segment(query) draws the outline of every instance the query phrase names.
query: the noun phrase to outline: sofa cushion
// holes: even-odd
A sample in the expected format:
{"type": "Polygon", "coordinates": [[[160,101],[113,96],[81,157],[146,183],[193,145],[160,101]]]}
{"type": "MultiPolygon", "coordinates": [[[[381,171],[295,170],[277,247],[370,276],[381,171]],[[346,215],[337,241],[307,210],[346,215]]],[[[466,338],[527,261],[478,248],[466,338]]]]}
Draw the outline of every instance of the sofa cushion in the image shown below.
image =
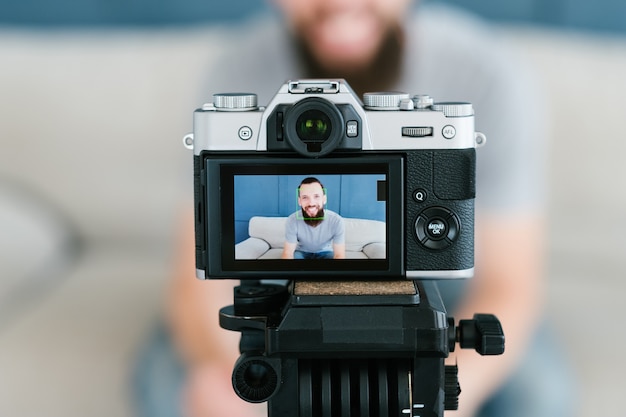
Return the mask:
{"type": "MultiPolygon", "coordinates": [[[[345,236],[346,251],[351,252],[361,252],[365,245],[375,242],[383,243],[386,241],[385,234],[385,222],[365,219],[344,218],[346,230],[345,236]]],[[[265,240],[273,249],[282,248],[284,244],[286,217],[267,217],[255,216],[250,219],[249,226],[249,236],[265,240]]]]}
{"type": "Polygon", "coordinates": [[[347,218],[344,218],[346,230],[345,235],[346,251],[351,251],[358,252],[362,251],[364,246],[370,243],[376,242],[380,242],[384,243],[386,240],[386,227],[385,222],[374,220],[347,218]]]}
{"type": "Polygon", "coordinates": [[[271,248],[283,248],[285,239],[285,231],[286,217],[265,217],[255,216],[250,219],[249,226],[249,233],[250,237],[254,237],[262,239],[268,243],[271,248]]]}

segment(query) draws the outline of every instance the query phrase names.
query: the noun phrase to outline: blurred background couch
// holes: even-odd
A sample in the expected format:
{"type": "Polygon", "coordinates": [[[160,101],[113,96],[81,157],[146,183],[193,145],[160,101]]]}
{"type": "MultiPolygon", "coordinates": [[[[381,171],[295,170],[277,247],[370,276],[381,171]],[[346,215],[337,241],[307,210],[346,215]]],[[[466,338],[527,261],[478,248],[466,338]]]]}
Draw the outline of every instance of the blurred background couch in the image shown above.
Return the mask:
{"type": "MultiPolygon", "coordinates": [[[[157,318],[170,271],[177,215],[191,194],[191,153],[182,147],[182,136],[191,130],[191,112],[210,96],[202,89],[204,72],[220,49],[219,27],[267,10],[264,3],[253,0],[230,2],[211,0],[109,2],[102,0],[71,1],[9,0],[0,7],[0,416],[131,416],[130,375],[136,351],[157,318]]],[[[548,94],[552,131],[550,147],[550,203],[547,310],[567,348],[563,353],[571,362],[580,386],[579,415],[621,416],[620,402],[626,333],[619,331],[625,309],[626,275],[626,171],[622,160],[626,150],[623,122],[626,118],[626,4],[619,0],[567,0],[447,1],[472,8],[495,25],[495,30],[517,48],[536,71],[548,94]]]]}

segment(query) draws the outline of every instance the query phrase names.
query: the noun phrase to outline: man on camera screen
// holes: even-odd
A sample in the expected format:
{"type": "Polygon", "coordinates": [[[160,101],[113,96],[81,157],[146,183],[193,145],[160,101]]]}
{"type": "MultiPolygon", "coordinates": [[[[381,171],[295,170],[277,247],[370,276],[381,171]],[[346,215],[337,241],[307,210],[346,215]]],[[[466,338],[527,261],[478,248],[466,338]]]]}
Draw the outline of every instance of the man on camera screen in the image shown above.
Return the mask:
{"type": "Polygon", "coordinates": [[[308,177],[303,180],[298,188],[298,204],[301,209],[288,217],[286,227],[286,239],[282,255],[282,259],[345,259],[345,226],[342,218],[336,213],[325,208],[327,200],[326,191],[321,183],[315,177],[308,177]]]}

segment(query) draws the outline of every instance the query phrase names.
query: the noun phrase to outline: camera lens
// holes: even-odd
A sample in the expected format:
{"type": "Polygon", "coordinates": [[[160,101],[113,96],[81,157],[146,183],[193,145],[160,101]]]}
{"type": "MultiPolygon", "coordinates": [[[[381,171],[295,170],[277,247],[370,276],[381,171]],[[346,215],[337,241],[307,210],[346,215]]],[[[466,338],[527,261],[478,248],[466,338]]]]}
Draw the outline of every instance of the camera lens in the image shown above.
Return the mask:
{"type": "Polygon", "coordinates": [[[311,157],[317,157],[325,155],[331,152],[340,145],[345,134],[345,130],[343,117],[336,105],[325,99],[318,97],[310,97],[297,102],[287,110],[284,117],[285,135],[287,141],[294,150],[303,155],[311,157]]]}
{"type": "Polygon", "coordinates": [[[323,112],[316,109],[304,111],[296,121],[296,132],[299,138],[303,141],[315,141],[322,142],[327,140],[332,131],[332,125],[328,116],[323,112]]]}

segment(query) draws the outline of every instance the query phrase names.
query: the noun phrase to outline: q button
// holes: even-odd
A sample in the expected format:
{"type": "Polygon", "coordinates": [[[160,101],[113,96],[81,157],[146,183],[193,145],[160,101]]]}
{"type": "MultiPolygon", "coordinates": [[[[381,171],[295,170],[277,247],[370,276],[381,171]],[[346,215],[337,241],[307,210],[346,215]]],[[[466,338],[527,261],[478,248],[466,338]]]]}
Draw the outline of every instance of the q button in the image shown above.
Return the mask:
{"type": "Polygon", "coordinates": [[[420,188],[421,189],[418,189],[414,190],[413,194],[413,198],[416,202],[421,203],[422,203],[426,200],[427,196],[427,194],[425,190],[420,188]]]}

